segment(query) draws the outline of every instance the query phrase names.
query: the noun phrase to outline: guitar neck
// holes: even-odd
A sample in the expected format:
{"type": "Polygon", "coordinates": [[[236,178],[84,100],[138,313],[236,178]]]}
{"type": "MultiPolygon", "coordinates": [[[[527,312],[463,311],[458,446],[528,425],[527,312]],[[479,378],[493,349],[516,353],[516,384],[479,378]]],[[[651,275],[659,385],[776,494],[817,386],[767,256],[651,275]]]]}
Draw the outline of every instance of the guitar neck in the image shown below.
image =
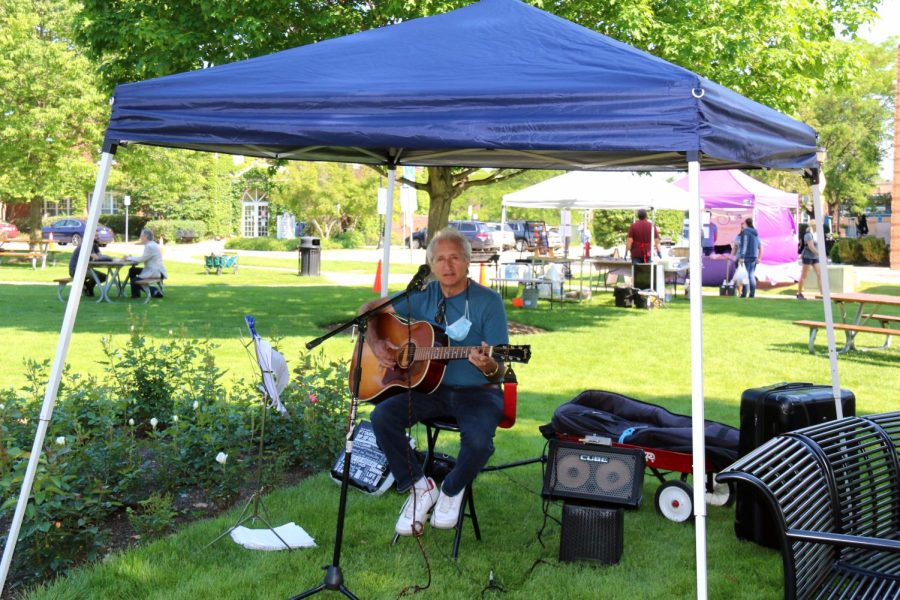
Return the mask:
{"type": "MultiPolygon", "coordinates": [[[[481,346],[460,346],[438,347],[422,347],[420,346],[415,348],[413,360],[443,360],[466,359],[473,349],[481,349],[481,346]]],[[[485,349],[488,355],[492,355],[493,350],[493,346],[490,346],[485,349]]]]}

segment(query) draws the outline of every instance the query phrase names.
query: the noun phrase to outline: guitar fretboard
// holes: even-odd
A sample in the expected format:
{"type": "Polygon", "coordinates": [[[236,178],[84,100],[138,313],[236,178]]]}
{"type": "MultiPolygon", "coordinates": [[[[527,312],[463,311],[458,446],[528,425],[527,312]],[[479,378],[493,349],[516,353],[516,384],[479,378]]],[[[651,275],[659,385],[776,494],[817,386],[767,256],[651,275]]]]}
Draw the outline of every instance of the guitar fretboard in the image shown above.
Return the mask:
{"type": "MultiPolygon", "coordinates": [[[[461,346],[439,347],[419,347],[417,346],[414,351],[413,360],[444,360],[463,359],[467,358],[472,350],[477,348],[480,349],[480,346],[461,346]]],[[[484,349],[488,355],[492,355],[493,345],[484,349]]]]}

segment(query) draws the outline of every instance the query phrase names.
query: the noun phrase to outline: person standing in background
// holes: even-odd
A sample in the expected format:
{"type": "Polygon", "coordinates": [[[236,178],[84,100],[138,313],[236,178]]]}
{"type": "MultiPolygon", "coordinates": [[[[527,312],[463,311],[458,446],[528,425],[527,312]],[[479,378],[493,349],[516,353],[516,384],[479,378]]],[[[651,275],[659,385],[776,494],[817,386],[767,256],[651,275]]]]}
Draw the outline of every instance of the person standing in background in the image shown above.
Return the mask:
{"type": "Polygon", "coordinates": [[[753,219],[748,217],[744,221],[742,225],[742,230],[738,237],[738,241],[736,242],[737,252],[736,256],[738,265],[743,264],[747,271],[749,280],[742,290],[741,297],[744,298],[748,297],[748,292],[750,298],[755,297],[756,286],[755,269],[761,260],[762,254],[762,247],[757,230],[754,228],[753,219]]]}
{"type": "Polygon", "coordinates": [[[815,221],[809,221],[807,230],[804,235],[801,255],[800,256],[802,263],[800,278],[796,298],[801,300],[805,300],[803,293],[804,282],[811,266],[814,271],[816,276],[818,288],[821,292],[822,286],[821,275],[821,271],[819,263],[819,254],[816,243],[814,233],[816,229],[815,221]]]}
{"type": "Polygon", "coordinates": [[[658,255],[661,251],[660,238],[660,234],[658,228],[647,219],[647,211],[644,209],[639,209],[637,215],[638,219],[630,225],[627,234],[626,250],[630,253],[633,264],[643,264],[651,262],[651,237],[658,255]]]}

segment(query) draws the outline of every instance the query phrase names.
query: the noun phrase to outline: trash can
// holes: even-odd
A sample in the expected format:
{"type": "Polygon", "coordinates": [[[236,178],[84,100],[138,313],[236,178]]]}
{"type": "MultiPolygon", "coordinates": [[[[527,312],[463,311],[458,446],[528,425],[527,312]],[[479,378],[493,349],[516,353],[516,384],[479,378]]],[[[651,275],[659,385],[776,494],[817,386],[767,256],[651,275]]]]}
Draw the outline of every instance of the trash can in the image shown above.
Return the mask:
{"type": "Polygon", "coordinates": [[[320,276],[321,251],[320,239],[315,237],[308,236],[300,237],[299,254],[299,275],[304,276],[320,276]]]}

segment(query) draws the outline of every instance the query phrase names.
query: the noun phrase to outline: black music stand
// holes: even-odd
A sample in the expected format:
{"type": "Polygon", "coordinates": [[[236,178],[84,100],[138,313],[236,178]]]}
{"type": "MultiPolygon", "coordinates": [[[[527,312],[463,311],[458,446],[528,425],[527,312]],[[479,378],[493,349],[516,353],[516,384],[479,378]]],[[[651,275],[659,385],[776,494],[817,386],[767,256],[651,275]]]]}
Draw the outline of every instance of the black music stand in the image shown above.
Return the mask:
{"type": "Polygon", "coordinates": [[[293,549],[276,530],[271,524],[268,518],[268,513],[263,503],[262,497],[264,489],[261,481],[262,463],[264,456],[266,413],[270,407],[268,400],[277,406],[281,406],[279,399],[280,395],[279,385],[274,380],[274,371],[269,357],[264,355],[260,344],[263,340],[257,333],[255,329],[255,317],[247,315],[245,321],[250,331],[252,340],[256,351],[256,360],[260,370],[262,381],[260,388],[262,394],[261,411],[261,427],[258,448],[258,459],[255,490],[246,503],[235,524],[223,532],[207,544],[204,549],[210,546],[248,521],[252,524],[258,520],[262,522],[283,545],[288,551],[293,549]],[[253,510],[248,515],[248,510],[252,504],[253,510]]]}
{"type": "Polygon", "coordinates": [[[317,586],[290,598],[290,600],[297,600],[309,597],[324,590],[337,591],[354,600],[359,599],[345,586],[340,564],[347,495],[349,485],[353,446],[352,438],[359,401],[359,387],[362,375],[362,352],[369,320],[388,306],[408,297],[412,291],[417,291],[422,283],[418,273],[405,292],[386,300],[368,311],[353,318],[326,334],[306,343],[306,349],[311,350],[329,338],[355,325],[358,332],[356,352],[356,366],[354,370],[354,384],[351,393],[351,402],[346,439],[345,454],[342,474],[338,514],[336,527],[334,553],[332,563],[323,567],[326,571],[324,581],[317,586]]]}

